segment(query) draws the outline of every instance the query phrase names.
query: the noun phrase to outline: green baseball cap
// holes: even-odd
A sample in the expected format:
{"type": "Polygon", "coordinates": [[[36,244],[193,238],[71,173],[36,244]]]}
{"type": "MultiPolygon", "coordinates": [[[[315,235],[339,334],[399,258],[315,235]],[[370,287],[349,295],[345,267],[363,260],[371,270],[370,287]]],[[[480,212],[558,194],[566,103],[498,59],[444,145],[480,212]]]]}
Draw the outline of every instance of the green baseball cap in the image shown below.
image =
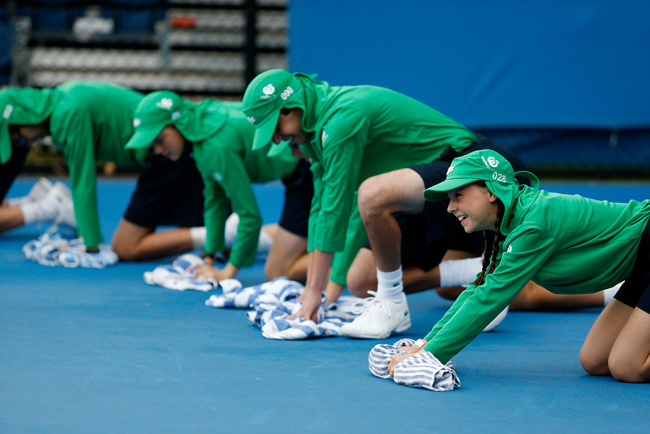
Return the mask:
{"type": "Polygon", "coordinates": [[[10,88],[0,92],[0,163],[4,164],[10,159],[12,152],[12,147],[9,129],[9,125],[38,125],[47,119],[52,113],[63,95],[58,89],[10,88]]]}
{"type": "Polygon", "coordinates": [[[437,184],[425,190],[423,194],[425,199],[429,201],[436,201],[448,198],[447,192],[480,180],[485,181],[491,186],[496,186],[500,185],[507,186],[518,186],[519,184],[515,176],[522,175],[536,180],[537,178],[531,172],[517,172],[515,173],[510,163],[502,156],[498,153],[492,150],[479,150],[454,159],[449,167],[445,181],[437,184]]]}
{"type": "Polygon", "coordinates": [[[134,124],[135,132],[125,146],[126,149],[134,149],[149,147],[152,143],[165,127],[172,124],[181,118],[182,114],[183,100],[178,94],[170,91],[157,91],[151,93],[144,97],[138,105],[134,114],[134,124]]]}
{"type": "MultiPolygon", "coordinates": [[[[270,142],[276,129],[281,109],[291,102],[302,89],[302,84],[295,76],[286,70],[274,69],[258,75],[248,86],[243,97],[243,110],[247,117],[248,121],[254,125],[256,129],[252,149],[256,150],[264,147],[270,142]]],[[[281,143],[272,145],[268,155],[272,156],[280,154],[291,141],[282,141],[281,143]]]]}

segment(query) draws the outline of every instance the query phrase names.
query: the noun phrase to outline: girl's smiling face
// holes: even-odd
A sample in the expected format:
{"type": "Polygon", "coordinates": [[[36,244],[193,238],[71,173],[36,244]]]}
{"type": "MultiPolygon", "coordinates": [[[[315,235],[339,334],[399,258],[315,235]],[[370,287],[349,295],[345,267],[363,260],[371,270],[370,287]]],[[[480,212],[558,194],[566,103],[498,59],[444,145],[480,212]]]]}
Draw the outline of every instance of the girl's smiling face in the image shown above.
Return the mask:
{"type": "Polygon", "coordinates": [[[456,217],[467,233],[484,230],[496,231],[496,224],[498,208],[498,198],[491,193],[487,187],[478,183],[473,183],[447,192],[450,202],[447,211],[456,217]]]}

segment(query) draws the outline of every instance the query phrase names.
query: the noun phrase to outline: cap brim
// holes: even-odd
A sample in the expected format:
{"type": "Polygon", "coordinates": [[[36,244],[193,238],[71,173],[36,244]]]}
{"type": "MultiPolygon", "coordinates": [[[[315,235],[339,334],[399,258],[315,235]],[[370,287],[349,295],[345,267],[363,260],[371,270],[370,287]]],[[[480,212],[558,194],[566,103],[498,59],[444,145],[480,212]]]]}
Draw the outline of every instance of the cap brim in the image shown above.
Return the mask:
{"type": "Polygon", "coordinates": [[[252,150],[256,150],[260,149],[269,144],[276,129],[278,120],[280,115],[280,108],[272,113],[258,125],[256,127],[252,150]]]}
{"type": "Polygon", "coordinates": [[[290,141],[288,140],[286,141],[281,141],[279,144],[273,143],[272,144],[269,151],[267,153],[267,157],[275,157],[282,153],[287,147],[288,146],[290,141]]]}
{"type": "Polygon", "coordinates": [[[476,181],[478,180],[474,178],[470,179],[462,178],[458,178],[454,179],[446,180],[431,187],[425,190],[423,194],[424,198],[429,201],[437,201],[449,198],[447,192],[461,187],[476,181]]]}
{"type": "Polygon", "coordinates": [[[163,125],[158,125],[156,126],[146,127],[142,127],[138,128],[134,134],[129,140],[125,146],[125,149],[138,149],[147,147],[151,145],[152,143],[162,131],[166,127],[163,125]]]}

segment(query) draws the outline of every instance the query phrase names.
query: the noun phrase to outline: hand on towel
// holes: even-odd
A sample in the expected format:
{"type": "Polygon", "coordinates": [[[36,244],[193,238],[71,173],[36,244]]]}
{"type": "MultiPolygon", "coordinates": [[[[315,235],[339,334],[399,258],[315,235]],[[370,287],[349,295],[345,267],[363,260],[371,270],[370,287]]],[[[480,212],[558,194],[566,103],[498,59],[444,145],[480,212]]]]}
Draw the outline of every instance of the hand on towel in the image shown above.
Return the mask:
{"type": "Polygon", "coordinates": [[[388,371],[391,376],[394,376],[395,367],[401,362],[414,355],[418,353],[426,352],[424,350],[417,347],[403,347],[399,349],[406,350],[406,348],[417,348],[417,351],[412,353],[406,354],[399,354],[392,357],[388,367],[388,371]]]}

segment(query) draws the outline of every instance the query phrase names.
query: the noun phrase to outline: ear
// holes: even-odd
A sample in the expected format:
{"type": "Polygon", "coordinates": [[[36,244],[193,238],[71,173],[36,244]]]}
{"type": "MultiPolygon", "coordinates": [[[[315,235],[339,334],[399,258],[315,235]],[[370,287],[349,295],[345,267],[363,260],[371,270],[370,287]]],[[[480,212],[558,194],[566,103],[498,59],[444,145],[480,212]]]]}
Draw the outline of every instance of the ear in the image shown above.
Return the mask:
{"type": "Polygon", "coordinates": [[[499,199],[488,189],[488,196],[489,202],[494,203],[499,199]]]}

